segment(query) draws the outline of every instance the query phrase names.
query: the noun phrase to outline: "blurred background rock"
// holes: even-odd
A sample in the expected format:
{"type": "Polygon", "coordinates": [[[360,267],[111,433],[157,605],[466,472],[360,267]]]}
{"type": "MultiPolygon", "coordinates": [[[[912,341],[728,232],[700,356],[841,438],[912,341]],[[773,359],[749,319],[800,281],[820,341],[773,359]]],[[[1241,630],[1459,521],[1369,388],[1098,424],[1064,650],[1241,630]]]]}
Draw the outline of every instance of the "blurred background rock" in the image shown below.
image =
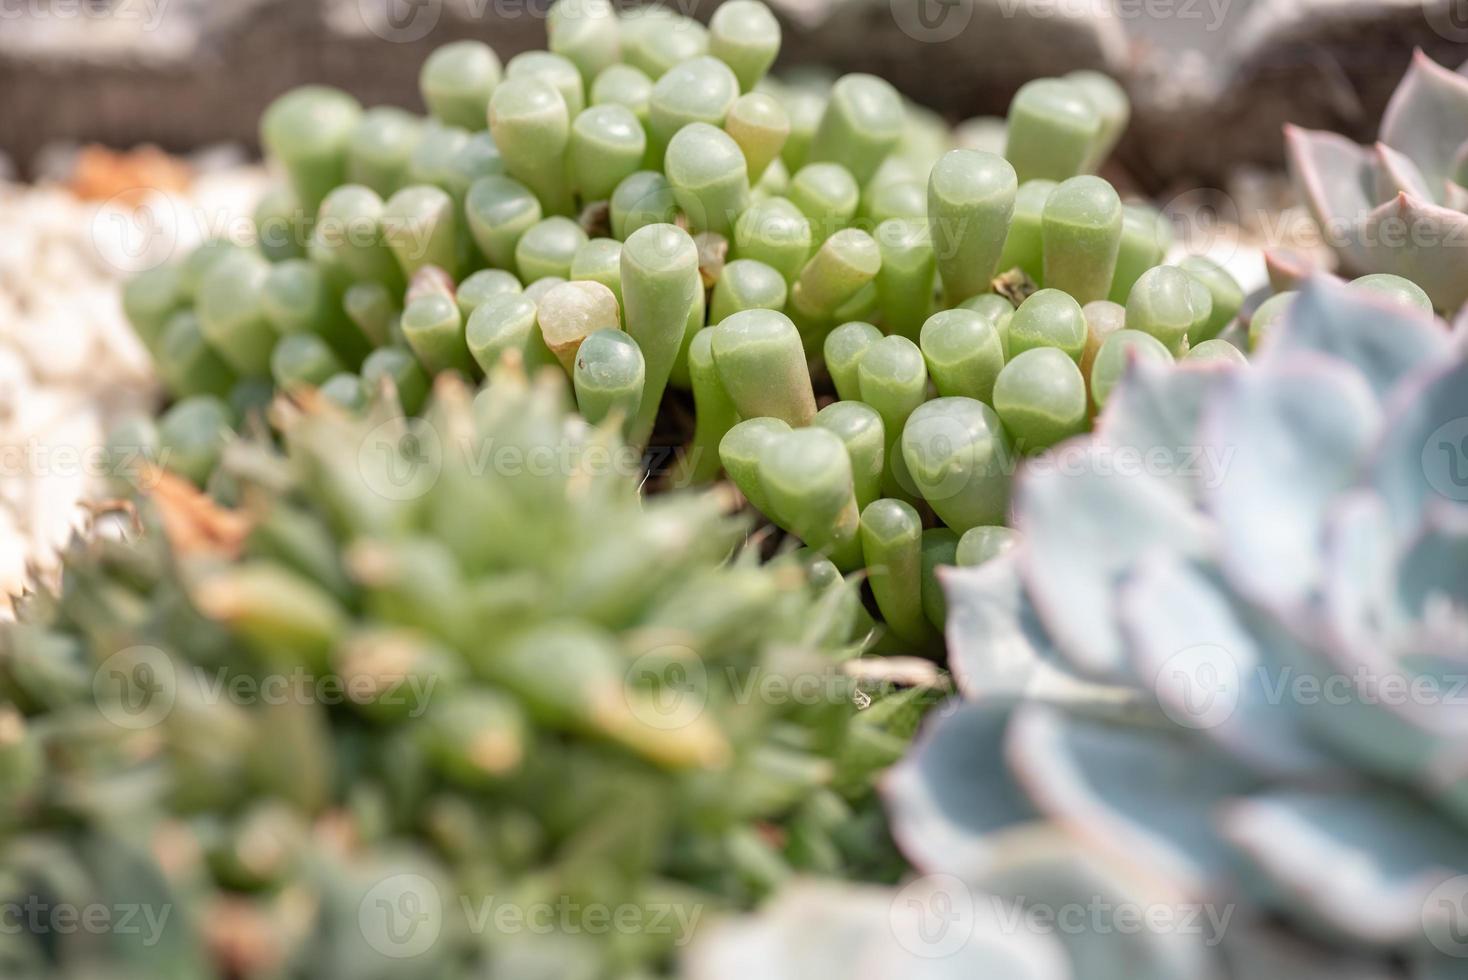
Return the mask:
{"type": "MultiPolygon", "coordinates": [[[[782,64],[878,72],[911,96],[953,117],[1002,114],[1013,91],[1027,79],[1083,67],[1105,69],[1128,84],[1138,112],[1121,157],[1143,186],[1155,193],[1187,183],[1221,181],[1237,163],[1278,164],[1283,121],[1339,131],[1365,140],[1416,45],[1448,65],[1468,60],[1468,3],[1463,0],[771,0],[786,27],[782,64]]],[[[470,36],[485,39],[505,57],[542,44],[545,0],[2,0],[0,18],[0,146],[29,174],[40,149],[57,141],[96,141],[121,148],[148,141],[178,152],[221,141],[254,142],[257,116],[273,97],[294,85],[315,81],[344,87],[368,104],[417,105],[416,71],[429,50],[444,42],[470,36]]],[[[706,19],[718,0],[668,0],[684,12],[706,19]]]]}

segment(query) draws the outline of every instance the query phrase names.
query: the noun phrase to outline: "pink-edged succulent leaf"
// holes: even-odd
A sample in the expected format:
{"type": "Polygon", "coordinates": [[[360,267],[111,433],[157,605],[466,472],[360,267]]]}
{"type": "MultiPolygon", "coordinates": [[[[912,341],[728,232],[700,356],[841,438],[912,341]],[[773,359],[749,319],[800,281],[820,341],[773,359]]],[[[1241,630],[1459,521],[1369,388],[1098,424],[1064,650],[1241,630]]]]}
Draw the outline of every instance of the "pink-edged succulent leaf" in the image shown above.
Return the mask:
{"type": "Polygon", "coordinates": [[[1393,526],[1403,538],[1415,534],[1425,522],[1428,506],[1441,502],[1458,506],[1468,501],[1468,360],[1461,357],[1443,365],[1437,365],[1406,380],[1391,402],[1386,425],[1370,466],[1370,480],[1384,501],[1393,526]]]}
{"type": "Polygon", "coordinates": [[[1241,801],[1229,809],[1223,821],[1225,835],[1269,882],[1317,927],[1371,946],[1406,946],[1420,939],[1435,887],[1468,870],[1468,840],[1457,828],[1411,798],[1379,788],[1370,793],[1279,791],[1241,801]]]}
{"type": "Polygon", "coordinates": [[[1095,684],[1077,677],[1050,642],[1019,576],[1016,555],[1011,551],[977,567],[940,569],[940,577],[947,602],[946,634],[950,668],[960,692],[969,699],[1020,698],[1056,703],[1089,714],[1126,717],[1141,703],[1139,692],[1130,688],[1095,684]]]}
{"type": "Polygon", "coordinates": [[[1217,518],[1224,568],[1233,587],[1252,600],[1282,609],[1304,604],[1321,578],[1320,538],[1329,507],[1336,496],[1353,485],[1381,426],[1381,409],[1372,390],[1360,374],[1347,365],[1310,352],[1270,358],[1250,371],[1238,373],[1209,407],[1204,422],[1203,444],[1225,448],[1229,453],[1222,479],[1206,489],[1205,506],[1217,518]]]}
{"type": "Polygon", "coordinates": [[[1234,879],[1238,859],[1218,835],[1216,818],[1225,802],[1260,788],[1263,781],[1192,733],[1178,727],[1152,729],[1090,721],[1037,704],[1020,706],[1011,725],[1006,752],[1013,774],[1039,809],[1099,851],[1121,856],[1157,871],[1172,886],[1188,896],[1208,895],[1234,879]]]}
{"type": "Polygon", "coordinates": [[[1089,440],[1073,440],[1053,449],[1049,456],[1032,461],[1016,482],[1016,527],[1026,538],[1017,554],[1028,592],[1048,632],[1063,655],[1085,676],[1125,685],[1132,680],[1116,615],[1113,586],[1131,572],[1136,562],[1155,547],[1166,546],[1188,556],[1205,554],[1215,546],[1210,525],[1185,496],[1148,470],[1148,462],[1089,440]]]}
{"type": "Polygon", "coordinates": [[[1129,363],[1122,380],[1110,397],[1096,427],[1096,439],[1119,453],[1130,453],[1134,459],[1148,459],[1160,464],[1153,467],[1155,475],[1196,501],[1204,486],[1219,479],[1226,461],[1199,443],[1199,431],[1204,407],[1238,366],[1223,361],[1164,364],[1138,358],[1129,363]]]}
{"type": "Polygon", "coordinates": [[[1441,202],[1445,183],[1455,175],[1455,159],[1468,139],[1468,77],[1438,65],[1419,49],[1406,75],[1396,90],[1384,114],[1380,135],[1381,141],[1412,159],[1434,192],[1432,200],[1441,202]]]}
{"type": "Polygon", "coordinates": [[[1261,615],[1233,602],[1215,573],[1161,552],[1144,562],[1136,576],[1120,591],[1121,616],[1136,675],[1171,720],[1197,731],[1235,759],[1264,776],[1317,778],[1340,767],[1308,739],[1308,727],[1299,706],[1273,697],[1269,679],[1280,675],[1283,665],[1275,650],[1288,640],[1279,628],[1265,628],[1261,615]]]}
{"type": "Polygon", "coordinates": [[[1413,281],[1427,293],[1438,310],[1451,314],[1468,302],[1468,213],[1448,208],[1405,194],[1399,196],[1375,209],[1366,219],[1357,242],[1363,267],[1369,271],[1393,273],[1413,281]]]}
{"type": "Polygon", "coordinates": [[[1373,148],[1376,160],[1374,187],[1374,200],[1387,201],[1402,193],[1409,194],[1427,200],[1434,200],[1437,192],[1429,186],[1426,176],[1408,156],[1379,141],[1373,148]]]}
{"type": "Polygon", "coordinates": [[[1272,293],[1277,294],[1296,290],[1302,282],[1314,275],[1328,274],[1320,269],[1310,256],[1300,252],[1284,249],[1275,249],[1264,252],[1266,269],[1272,293]]]}
{"type": "Polygon", "coordinates": [[[1450,340],[1431,317],[1401,303],[1318,276],[1303,285],[1280,326],[1272,332],[1255,360],[1261,363],[1303,352],[1321,354],[1356,367],[1380,399],[1386,399],[1397,384],[1410,374],[1446,355],[1450,340]]]}
{"type": "Polygon", "coordinates": [[[1012,700],[992,698],[972,703],[954,702],[929,716],[909,754],[888,772],[880,786],[896,841],[911,864],[927,874],[944,873],[972,880],[993,860],[1004,833],[1041,818],[1011,775],[1004,751],[1005,737],[1014,712],[1012,700]]]}
{"type": "Polygon", "coordinates": [[[1373,153],[1338,134],[1287,125],[1284,130],[1289,168],[1296,185],[1318,225],[1325,242],[1337,252],[1343,265],[1350,271],[1359,271],[1362,257],[1357,242],[1359,228],[1375,205],[1376,161],[1373,153]]]}

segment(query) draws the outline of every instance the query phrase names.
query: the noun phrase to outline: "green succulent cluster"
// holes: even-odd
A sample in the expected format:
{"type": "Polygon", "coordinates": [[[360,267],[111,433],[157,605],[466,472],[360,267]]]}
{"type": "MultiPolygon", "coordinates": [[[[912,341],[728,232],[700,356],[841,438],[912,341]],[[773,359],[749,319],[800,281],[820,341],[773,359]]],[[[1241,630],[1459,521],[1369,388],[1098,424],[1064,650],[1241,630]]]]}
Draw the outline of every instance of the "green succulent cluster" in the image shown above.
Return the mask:
{"type": "MultiPolygon", "coordinates": [[[[930,644],[942,607],[934,585],[923,611],[920,566],[951,560],[963,532],[1003,524],[1013,460],[1087,428],[1128,358],[1236,357],[1224,335],[1244,300],[1231,276],[1203,258],[1160,268],[1171,236],[1155,209],[1124,202],[1108,182],[1094,175],[1127,125],[1129,101],[1114,81],[1090,71],[1035,81],[1018,91],[1007,118],[1005,155],[954,146],[964,137],[872,75],[780,83],[765,75],[780,49],[780,24],[758,0],[723,3],[707,26],[661,9],[618,14],[605,0],[562,0],[548,17],[549,49],[501,60],[481,41],[452,43],[431,55],[420,76],[427,120],[391,107],[364,110],[347,94],[313,86],[283,95],[262,118],[262,141],[287,181],[260,204],[256,246],[217,242],[131,283],[125,305],[176,398],[156,434],[177,471],[204,483],[228,440],[276,388],[316,387],[335,402],[358,409],[382,378],[391,378],[408,413],[418,413],[434,376],[448,370],[477,381],[512,350],[529,366],[557,365],[571,378],[579,412],[594,423],[616,415],[634,446],[652,440],[669,389],[691,392],[693,420],[672,478],[686,485],[728,474],[769,519],[829,555],[843,572],[871,567],[883,615],[905,646],[930,644]]],[[[680,442],[680,412],[661,414],[663,441],[680,442]]]]}
{"type": "Polygon", "coordinates": [[[873,686],[845,669],[870,630],[854,593],[824,561],[787,554],[763,562],[725,492],[640,495],[640,454],[625,448],[614,426],[592,427],[568,412],[568,384],[550,372],[532,382],[510,364],[476,398],[456,380],[443,379],[420,420],[404,416],[388,388],[358,417],[315,397],[284,423],[285,455],[260,442],[234,442],[223,465],[239,507],[226,510],[177,479],[163,479],[123,541],[101,536],[70,551],[61,594],[32,596],[0,634],[0,898],[7,910],[0,971],[12,977],[657,977],[703,917],[751,903],[797,871],[891,879],[902,869],[871,796],[871,774],[898,758],[924,706],[920,691],[873,686]],[[64,929],[45,912],[92,907],[150,912],[161,928],[64,929]]]}

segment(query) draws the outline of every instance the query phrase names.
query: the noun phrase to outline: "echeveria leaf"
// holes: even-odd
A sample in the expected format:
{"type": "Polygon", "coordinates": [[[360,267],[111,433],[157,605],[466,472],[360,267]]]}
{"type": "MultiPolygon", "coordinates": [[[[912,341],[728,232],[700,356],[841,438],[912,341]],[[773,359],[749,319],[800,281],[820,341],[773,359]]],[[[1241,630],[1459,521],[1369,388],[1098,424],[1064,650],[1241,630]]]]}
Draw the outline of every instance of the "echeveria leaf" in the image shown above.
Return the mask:
{"type": "Polygon", "coordinates": [[[940,574],[947,602],[946,634],[950,669],[961,692],[968,698],[1023,698],[1070,705],[1092,713],[1123,713],[1140,701],[1134,689],[1100,685],[1075,677],[1051,643],[1026,592],[1013,552],[996,557],[978,567],[946,569],[940,574]]]}
{"type": "Polygon", "coordinates": [[[898,891],[814,881],[795,881],[757,915],[725,921],[700,938],[687,955],[683,975],[692,980],[862,980],[897,977],[919,980],[966,980],[977,977],[1003,977],[1007,980],[1073,980],[1057,941],[1038,930],[1014,926],[1017,916],[1006,915],[1006,904],[944,876],[918,879],[898,891]]]}
{"type": "Polygon", "coordinates": [[[1204,485],[1220,480],[1225,462],[1213,448],[1200,442],[1200,429],[1204,405],[1236,367],[1228,362],[1217,361],[1186,363],[1175,366],[1136,358],[1129,365],[1120,385],[1113,391],[1096,426],[1097,439],[1119,454],[1130,454],[1137,462],[1148,460],[1151,473],[1196,500],[1204,485]]]}
{"type": "Polygon", "coordinates": [[[1405,383],[1389,407],[1387,421],[1372,460],[1370,480],[1384,500],[1399,536],[1413,535],[1422,524],[1428,503],[1441,500],[1453,504],[1468,502],[1468,359],[1461,358],[1419,373],[1405,383]]]}
{"type": "Polygon", "coordinates": [[[1380,958],[1361,956],[1357,950],[1311,940],[1282,924],[1249,919],[1232,923],[1220,948],[1229,965],[1229,975],[1235,977],[1298,980],[1402,980],[1395,965],[1380,958]]]}
{"type": "Polygon", "coordinates": [[[1143,564],[1136,577],[1123,589],[1120,601],[1123,628],[1130,642],[1135,672],[1145,688],[1153,693],[1169,718],[1211,740],[1230,755],[1264,775],[1280,777],[1321,775],[1339,767],[1308,739],[1308,727],[1297,705],[1273,695],[1282,667],[1266,641],[1281,632],[1258,630],[1258,617],[1236,607],[1216,580],[1198,568],[1161,552],[1143,564]]]}
{"type": "Polygon", "coordinates": [[[1124,726],[1078,718],[1041,705],[1020,707],[1011,726],[1007,751],[1012,771],[1038,809],[1095,847],[1151,867],[1191,897],[1208,894],[1226,886],[1235,878],[1236,858],[1214,827],[1221,804],[1259,788],[1260,780],[1193,734],[1177,727],[1124,726]]]}
{"type": "Polygon", "coordinates": [[[1292,910],[1305,912],[1317,924],[1357,941],[1386,946],[1407,945],[1422,938],[1427,899],[1442,882],[1468,871],[1468,837],[1417,802],[1379,787],[1369,792],[1314,793],[1303,791],[1281,791],[1252,797],[1229,808],[1223,820],[1224,834],[1289,902],[1292,910]]]}
{"type": "Polygon", "coordinates": [[[978,879],[978,885],[997,895],[1019,899],[1032,915],[1049,915],[1063,909],[1095,909],[1082,928],[1057,922],[1050,928],[1064,946],[1076,980],[1215,980],[1219,963],[1211,950],[1236,926],[1234,905],[1221,902],[1199,903],[1160,886],[1128,860],[1112,858],[1054,824],[1041,824],[1013,833],[991,869],[978,879]],[[1129,909],[1146,908],[1153,917],[1151,927],[1133,928],[1124,922],[1129,909]]]}
{"type": "Polygon", "coordinates": [[[895,838],[912,864],[925,872],[954,874],[969,880],[992,861],[1004,832],[1039,819],[1039,815],[1010,775],[1004,753],[1005,735],[1014,709],[1011,701],[996,699],[969,704],[954,703],[930,718],[910,754],[890,771],[882,786],[895,838]]]}
{"type": "Polygon", "coordinates": [[[1412,159],[1436,193],[1453,174],[1451,168],[1457,151],[1468,139],[1468,78],[1437,64],[1418,49],[1406,75],[1394,93],[1384,114],[1381,129],[1381,140],[1412,159]]]}
{"type": "Polygon", "coordinates": [[[1411,308],[1318,276],[1304,285],[1278,329],[1272,331],[1255,361],[1263,364],[1304,351],[1321,354],[1356,367],[1381,400],[1385,398],[1405,376],[1445,354],[1449,342],[1438,325],[1429,317],[1417,313],[1411,308]]]}
{"type": "Polygon", "coordinates": [[[1425,290],[1438,310],[1455,311],[1468,299],[1468,276],[1463,275],[1464,253],[1468,246],[1468,214],[1405,194],[1401,194],[1366,215],[1359,238],[1359,264],[1364,271],[1394,273],[1410,280],[1425,290]]]}
{"type": "Polygon", "coordinates": [[[1370,152],[1346,138],[1335,133],[1308,130],[1287,124],[1284,131],[1287,157],[1294,182],[1331,246],[1336,249],[1349,268],[1360,266],[1361,255],[1356,246],[1354,231],[1366,217],[1374,205],[1375,163],[1370,152]]]}
{"type": "Polygon", "coordinates": [[[1133,460],[1124,462],[1109,446],[1079,441],[1058,446],[1049,459],[1032,463],[1019,482],[1015,525],[1027,538],[1020,552],[1020,567],[1037,610],[1061,652],[1086,675],[1126,683],[1130,678],[1114,606],[1114,587],[1141,557],[1157,547],[1168,547],[1184,555],[1202,555],[1213,545],[1208,526],[1185,498],[1133,460]]]}
{"type": "Polygon", "coordinates": [[[1322,607],[1325,623],[1323,642],[1344,648],[1366,645],[1387,646],[1393,633],[1406,618],[1395,599],[1395,567],[1400,545],[1382,500],[1367,489],[1356,489],[1338,499],[1327,520],[1324,545],[1326,574],[1322,586],[1322,607]]]}
{"type": "Polygon", "coordinates": [[[1386,201],[1403,192],[1430,201],[1437,196],[1418,166],[1407,156],[1384,143],[1377,143],[1373,149],[1376,159],[1375,177],[1373,189],[1376,201],[1386,201]]]}
{"type": "Polygon", "coordinates": [[[1321,573],[1320,545],[1326,512],[1335,497],[1354,483],[1380,423],[1380,407],[1365,381],[1350,368],[1304,354],[1275,359],[1234,377],[1225,393],[1212,404],[1205,426],[1204,443],[1229,449],[1223,479],[1206,491],[1206,506],[1218,520],[1225,568],[1234,586],[1253,599],[1284,607],[1301,602],[1317,584],[1321,573]]]}

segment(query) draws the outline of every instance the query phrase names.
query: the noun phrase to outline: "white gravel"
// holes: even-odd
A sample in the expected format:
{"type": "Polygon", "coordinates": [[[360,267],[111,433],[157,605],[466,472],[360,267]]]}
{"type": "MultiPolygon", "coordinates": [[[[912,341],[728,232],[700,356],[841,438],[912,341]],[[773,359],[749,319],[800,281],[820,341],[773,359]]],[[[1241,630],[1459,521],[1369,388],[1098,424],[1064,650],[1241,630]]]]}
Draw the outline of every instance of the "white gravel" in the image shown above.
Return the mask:
{"type": "Polygon", "coordinates": [[[148,357],[123,316],[119,285],[134,272],[179,255],[213,233],[239,234],[264,183],[259,169],[221,164],[217,159],[202,172],[187,196],[153,194],[139,208],[79,200],[58,184],[23,185],[0,180],[0,618],[10,612],[10,598],[36,579],[53,586],[58,572],[57,552],[74,532],[88,527],[87,501],[105,494],[105,469],[98,450],[112,422],[129,411],[154,407],[157,391],[148,357]]]}

